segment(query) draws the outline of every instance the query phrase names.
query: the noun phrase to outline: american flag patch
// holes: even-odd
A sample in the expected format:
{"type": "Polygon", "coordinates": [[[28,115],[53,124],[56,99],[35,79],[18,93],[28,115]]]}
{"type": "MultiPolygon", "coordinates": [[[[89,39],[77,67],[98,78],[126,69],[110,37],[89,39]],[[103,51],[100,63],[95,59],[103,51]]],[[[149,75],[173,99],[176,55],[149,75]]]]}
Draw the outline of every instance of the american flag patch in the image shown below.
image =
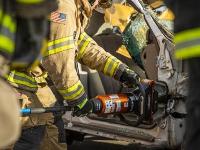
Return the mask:
{"type": "Polygon", "coordinates": [[[52,12],[51,15],[50,20],[57,23],[64,23],[67,19],[67,15],[63,13],[57,12],[52,12]]]}

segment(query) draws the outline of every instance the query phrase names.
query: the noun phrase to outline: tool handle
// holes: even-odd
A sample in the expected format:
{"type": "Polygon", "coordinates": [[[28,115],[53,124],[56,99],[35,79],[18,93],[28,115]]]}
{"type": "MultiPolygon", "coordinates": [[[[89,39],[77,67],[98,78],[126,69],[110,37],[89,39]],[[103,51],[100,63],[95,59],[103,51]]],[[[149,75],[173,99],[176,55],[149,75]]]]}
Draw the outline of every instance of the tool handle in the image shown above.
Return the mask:
{"type": "Polygon", "coordinates": [[[20,110],[20,114],[21,112],[22,116],[26,116],[31,114],[35,114],[50,113],[63,112],[67,111],[71,111],[71,108],[67,106],[60,106],[58,107],[48,107],[34,108],[25,108],[20,110]]]}

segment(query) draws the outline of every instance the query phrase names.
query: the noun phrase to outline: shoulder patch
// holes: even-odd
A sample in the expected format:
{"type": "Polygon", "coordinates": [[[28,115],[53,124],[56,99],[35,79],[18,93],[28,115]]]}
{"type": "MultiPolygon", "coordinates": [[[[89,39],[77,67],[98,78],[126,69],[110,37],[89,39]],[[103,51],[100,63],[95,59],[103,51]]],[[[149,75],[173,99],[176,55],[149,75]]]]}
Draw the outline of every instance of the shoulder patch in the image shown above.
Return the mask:
{"type": "Polygon", "coordinates": [[[65,23],[67,19],[67,14],[62,13],[58,12],[52,12],[50,18],[50,19],[52,22],[61,23],[65,24],[65,23]]]}

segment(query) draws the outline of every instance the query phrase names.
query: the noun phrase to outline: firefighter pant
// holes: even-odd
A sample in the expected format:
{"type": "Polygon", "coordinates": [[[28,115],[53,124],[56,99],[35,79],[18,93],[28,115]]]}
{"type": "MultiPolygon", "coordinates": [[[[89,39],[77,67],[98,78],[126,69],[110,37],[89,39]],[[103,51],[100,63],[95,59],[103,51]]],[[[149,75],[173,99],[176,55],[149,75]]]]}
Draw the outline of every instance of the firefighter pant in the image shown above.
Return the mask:
{"type": "Polygon", "coordinates": [[[13,149],[16,150],[54,150],[67,150],[67,148],[66,144],[60,143],[58,143],[58,131],[56,126],[54,125],[39,125],[41,126],[37,126],[26,129],[23,130],[20,138],[16,143],[13,149]]]}
{"type": "Polygon", "coordinates": [[[200,73],[199,69],[200,63],[200,58],[194,58],[187,60],[189,72],[189,93],[186,106],[188,115],[186,122],[186,131],[185,140],[186,138],[185,145],[185,150],[196,150],[200,149],[200,73]]]}
{"type": "MultiPolygon", "coordinates": [[[[52,113],[47,113],[45,114],[39,114],[31,115],[28,117],[22,117],[21,119],[23,126],[23,130],[20,139],[16,143],[14,146],[14,150],[28,150],[38,150],[38,148],[42,150],[64,150],[68,149],[66,144],[62,144],[58,142],[58,131],[57,127],[53,124],[54,122],[54,117],[52,113]]],[[[49,107],[54,106],[56,98],[48,86],[45,86],[41,88],[38,88],[36,93],[23,90],[16,89],[20,97],[20,100],[22,108],[29,107],[49,107]]]]}

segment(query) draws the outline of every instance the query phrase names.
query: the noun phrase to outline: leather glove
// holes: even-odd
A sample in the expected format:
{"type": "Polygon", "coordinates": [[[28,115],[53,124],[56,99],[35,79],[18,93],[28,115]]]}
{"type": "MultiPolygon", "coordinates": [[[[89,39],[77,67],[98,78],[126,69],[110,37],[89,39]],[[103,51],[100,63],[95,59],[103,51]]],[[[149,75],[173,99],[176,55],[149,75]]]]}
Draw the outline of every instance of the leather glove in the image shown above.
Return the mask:
{"type": "Polygon", "coordinates": [[[132,70],[127,67],[127,66],[123,64],[121,65],[120,65],[116,73],[115,78],[124,84],[125,84],[129,87],[134,87],[139,85],[140,83],[140,79],[139,75],[132,70]]]}
{"type": "Polygon", "coordinates": [[[90,113],[92,113],[93,106],[91,101],[86,98],[81,102],[81,103],[74,107],[74,111],[72,112],[72,116],[82,117],[88,115],[90,113]]]}

